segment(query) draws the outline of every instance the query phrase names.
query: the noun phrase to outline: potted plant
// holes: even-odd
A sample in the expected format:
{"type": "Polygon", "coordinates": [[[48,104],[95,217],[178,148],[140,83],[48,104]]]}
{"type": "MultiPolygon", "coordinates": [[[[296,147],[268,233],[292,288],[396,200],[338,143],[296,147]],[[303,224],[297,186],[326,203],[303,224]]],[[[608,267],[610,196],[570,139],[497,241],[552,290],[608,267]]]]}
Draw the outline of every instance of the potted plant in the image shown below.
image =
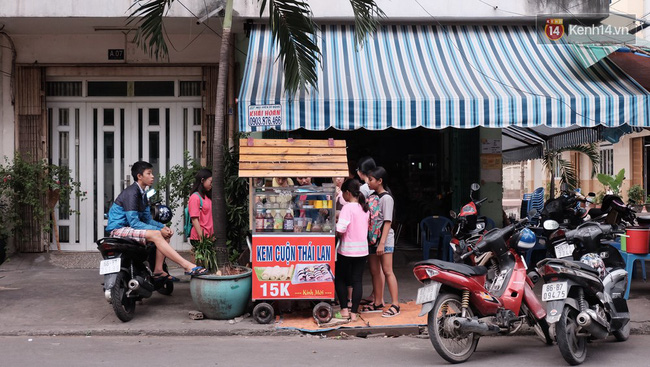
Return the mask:
{"type": "Polygon", "coordinates": [[[645,202],[646,194],[641,185],[636,184],[630,187],[627,193],[629,201],[633,208],[637,213],[642,211],[643,205],[645,202]]]}
{"type": "Polygon", "coordinates": [[[215,246],[213,238],[202,237],[192,249],[197,265],[201,265],[208,270],[208,274],[192,277],[190,284],[190,291],[192,299],[197,309],[203,313],[206,318],[215,319],[231,319],[245,313],[251,296],[252,280],[252,268],[229,264],[227,253],[220,253],[221,249],[215,246]]]}
{"type": "Polygon", "coordinates": [[[625,178],[625,169],[621,169],[615,176],[612,176],[604,174],[597,174],[597,178],[600,183],[604,185],[606,190],[610,190],[612,194],[616,195],[620,195],[620,188],[625,178]]]}

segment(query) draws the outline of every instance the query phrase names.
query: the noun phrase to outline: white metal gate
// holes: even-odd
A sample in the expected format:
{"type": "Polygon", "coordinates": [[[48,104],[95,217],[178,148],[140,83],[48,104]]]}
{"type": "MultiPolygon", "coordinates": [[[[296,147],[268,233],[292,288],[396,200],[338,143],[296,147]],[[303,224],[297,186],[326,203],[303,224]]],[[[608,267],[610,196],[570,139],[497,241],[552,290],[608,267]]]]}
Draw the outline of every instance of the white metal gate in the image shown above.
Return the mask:
{"type": "MultiPolygon", "coordinates": [[[[165,175],[170,167],[184,164],[183,151],[189,151],[191,156],[200,157],[201,101],[196,102],[150,103],[131,102],[125,103],[78,103],[58,102],[48,104],[52,146],[51,156],[54,163],[69,166],[76,180],[81,182],[82,190],[87,192],[85,200],[71,200],[68,205],[78,213],[68,216],[67,203],[62,199],[55,214],[57,219],[62,250],[90,251],[95,249],[94,241],[103,236],[106,223],[105,216],[116,196],[126,187],[134,182],[130,172],[132,164],[139,160],[149,161],[154,167],[155,177],[165,175]]],[[[181,236],[172,237],[172,247],[181,250],[190,249],[181,236]]],[[[183,212],[179,208],[174,214],[174,229],[178,231],[183,212]]]]}

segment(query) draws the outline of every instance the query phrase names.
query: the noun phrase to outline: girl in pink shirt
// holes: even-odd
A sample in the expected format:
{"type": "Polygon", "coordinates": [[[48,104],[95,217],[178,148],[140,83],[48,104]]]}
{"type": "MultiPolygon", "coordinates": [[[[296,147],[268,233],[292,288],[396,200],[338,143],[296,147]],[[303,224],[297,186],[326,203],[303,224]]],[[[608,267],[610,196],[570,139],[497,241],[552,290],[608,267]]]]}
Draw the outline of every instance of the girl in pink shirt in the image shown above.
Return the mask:
{"type": "Polygon", "coordinates": [[[369,210],[365,198],[360,191],[360,182],[355,179],[348,179],[342,185],[341,189],[343,198],[348,202],[341,210],[336,227],[337,235],[341,237],[341,243],[337,252],[335,287],[338,299],[341,305],[341,316],[352,321],[356,320],[359,306],[363,294],[362,285],[362,276],[368,254],[368,244],[367,240],[369,216],[369,210]],[[352,285],[352,300],[348,298],[347,285],[352,285]],[[346,307],[351,300],[351,308],[346,307]]]}
{"type": "Polygon", "coordinates": [[[211,190],[212,186],[212,174],[210,170],[206,169],[202,169],[197,172],[194,185],[192,189],[188,204],[188,211],[191,219],[192,227],[189,238],[191,243],[200,240],[201,237],[211,237],[214,233],[212,214],[211,190]]]}

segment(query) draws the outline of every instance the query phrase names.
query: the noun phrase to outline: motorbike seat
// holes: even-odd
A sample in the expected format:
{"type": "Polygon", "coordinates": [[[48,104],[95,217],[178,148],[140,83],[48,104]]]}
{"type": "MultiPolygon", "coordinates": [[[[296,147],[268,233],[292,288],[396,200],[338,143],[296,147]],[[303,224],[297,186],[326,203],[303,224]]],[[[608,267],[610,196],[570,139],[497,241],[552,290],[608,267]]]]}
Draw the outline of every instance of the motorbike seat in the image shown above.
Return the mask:
{"type": "Polygon", "coordinates": [[[107,236],[97,241],[98,244],[102,243],[121,244],[125,244],[140,247],[144,246],[134,239],[129,238],[113,237],[107,236]]]}
{"type": "Polygon", "coordinates": [[[472,266],[463,264],[448,262],[436,259],[430,259],[416,263],[415,266],[422,265],[433,265],[442,269],[457,272],[469,276],[478,276],[487,274],[487,268],[483,266],[472,266]]]}

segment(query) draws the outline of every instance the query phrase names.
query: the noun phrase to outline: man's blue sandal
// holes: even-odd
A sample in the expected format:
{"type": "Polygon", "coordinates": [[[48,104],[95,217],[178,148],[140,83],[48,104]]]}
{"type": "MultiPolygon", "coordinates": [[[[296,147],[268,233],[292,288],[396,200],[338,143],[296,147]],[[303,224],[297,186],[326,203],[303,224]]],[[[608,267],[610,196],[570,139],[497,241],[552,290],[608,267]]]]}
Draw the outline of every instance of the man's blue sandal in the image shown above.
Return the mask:
{"type": "Polygon", "coordinates": [[[207,269],[201,266],[197,266],[193,268],[192,268],[190,272],[185,272],[185,275],[195,276],[208,274],[207,273],[207,269]]]}
{"type": "Polygon", "coordinates": [[[154,273],[153,276],[154,280],[166,280],[174,282],[178,282],[181,280],[180,279],[170,274],[162,273],[154,273]]]}

